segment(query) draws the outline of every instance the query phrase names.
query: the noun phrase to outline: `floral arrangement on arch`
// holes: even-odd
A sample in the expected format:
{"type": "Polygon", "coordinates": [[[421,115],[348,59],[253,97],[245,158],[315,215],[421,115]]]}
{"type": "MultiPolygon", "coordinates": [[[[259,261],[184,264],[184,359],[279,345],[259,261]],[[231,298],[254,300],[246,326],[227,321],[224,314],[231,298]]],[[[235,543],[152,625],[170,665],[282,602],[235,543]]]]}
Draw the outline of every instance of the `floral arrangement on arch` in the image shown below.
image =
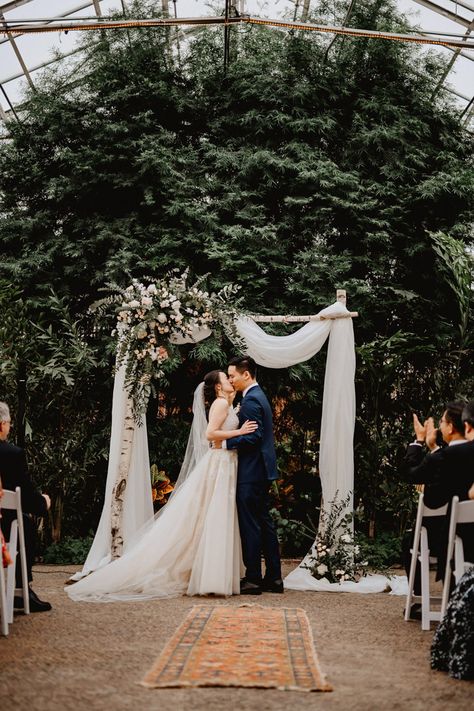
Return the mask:
{"type": "Polygon", "coordinates": [[[367,574],[368,562],[362,560],[360,546],[355,544],[352,528],[353,514],[346,511],[351,498],[350,494],[343,500],[338,500],[337,496],[330,502],[328,510],[322,508],[320,512],[319,530],[311,552],[309,564],[305,566],[316,580],[324,579],[331,583],[342,583],[348,581],[358,581],[367,574]]]}
{"type": "Polygon", "coordinates": [[[189,286],[187,269],[182,273],[174,269],[159,281],[152,278],[135,279],[125,289],[112,284],[114,295],[95,305],[95,309],[114,304],[117,311],[117,326],[112,335],[117,335],[117,366],[126,365],[125,386],[132,398],[134,413],[138,418],[144,411],[149,397],[153,390],[153,380],[164,378],[180,361],[178,345],[186,343],[192,343],[208,336],[212,332],[219,337],[225,333],[237,343],[241,343],[234,324],[237,312],[231,301],[240,287],[230,284],[215,293],[210,293],[202,287],[205,275],[189,286]]]}

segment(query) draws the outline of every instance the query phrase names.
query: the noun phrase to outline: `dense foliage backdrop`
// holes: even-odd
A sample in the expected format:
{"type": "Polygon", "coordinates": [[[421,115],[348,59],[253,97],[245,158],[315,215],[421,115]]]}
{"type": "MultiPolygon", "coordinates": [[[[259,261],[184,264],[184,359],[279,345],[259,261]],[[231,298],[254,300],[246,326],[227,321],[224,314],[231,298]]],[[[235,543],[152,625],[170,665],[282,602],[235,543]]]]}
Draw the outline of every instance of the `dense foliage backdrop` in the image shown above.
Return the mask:
{"type": "MultiPolygon", "coordinates": [[[[0,397],[11,403],[21,443],[24,433],[34,478],[53,496],[53,518],[46,537],[83,536],[96,527],[104,489],[110,418],[114,341],[110,334],[114,322],[98,327],[88,310],[109,281],[125,286],[132,277],[163,276],[169,269],[190,267],[194,276],[206,274],[209,290],[230,282],[240,283],[243,307],[259,313],[312,313],[334,300],[336,287],[348,289],[349,306],[361,312],[355,324],[357,348],[356,498],[361,525],[372,534],[386,530],[401,533],[413,515],[413,490],[400,482],[399,465],[405,443],[411,439],[411,412],[440,415],[442,403],[456,396],[472,396],[472,271],[473,141],[444,94],[434,91],[444,63],[407,45],[373,40],[338,38],[327,52],[328,38],[251,26],[231,29],[231,65],[223,74],[222,30],[201,29],[178,48],[170,30],[106,31],[84,41],[88,58],[82,78],[73,82],[67,72],[46,75],[0,145],[0,311],[0,397]]],[[[304,518],[318,503],[317,455],[324,357],[285,371],[264,371],[258,376],[274,403],[282,480],[278,502],[283,518],[304,518]]],[[[152,461],[174,478],[184,449],[192,390],[204,372],[224,363],[234,346],[209,340],[190,353],[148,413],[152,461]]],[[[406,28],[391,0],[358,0],[352,14],[351,25],[392,31],[406,28]]],[[[333,22],[334,7],[342,14],[347,3],[319,2],[313,19],[333,22]]],[[[140,1],[130,11],[135,17],[153,13],[156,3],[140,1]]]]}

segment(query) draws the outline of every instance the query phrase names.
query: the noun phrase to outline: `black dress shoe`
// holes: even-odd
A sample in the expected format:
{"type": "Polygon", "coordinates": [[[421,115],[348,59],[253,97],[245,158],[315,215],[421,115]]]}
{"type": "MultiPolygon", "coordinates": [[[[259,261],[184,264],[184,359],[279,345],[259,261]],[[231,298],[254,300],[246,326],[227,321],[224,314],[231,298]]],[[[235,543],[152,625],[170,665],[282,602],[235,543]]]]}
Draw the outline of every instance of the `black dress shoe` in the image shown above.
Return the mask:
{"type": "Polygon", "coordinates": [[[251,582],[245,579],[240,586],[240,595],[262,595],[262,589],[260,585],[251,582]]]}
{"type": "Polygon", "coordinates": [[[273,580],[269,580],[263,579],[261,588],[265,592],[278,593],[284,593],[284,587],[282,579],[273,580]]]}
{"type": "MultiPolygon", "coordinates": [[[[421,620],[422,618],[421,604],[417,603],[413,604],[412,604],[410,608],[409,619],[414,620],[421,620]]],[[[405,611],[404,609],[404,613],[405,615],[405,611]]]]}
{"type": "MultiPolygon", "coordinates": [[[[48,611],[52,609],[51,603],[44,601],[40,600],[34,591],[30,589],[29,592],[29,605],[31,613],[38,612],[48,611]]],[[[14,608],[24,610],[24,604],[23,597],[14,597],[14,608]]]]}

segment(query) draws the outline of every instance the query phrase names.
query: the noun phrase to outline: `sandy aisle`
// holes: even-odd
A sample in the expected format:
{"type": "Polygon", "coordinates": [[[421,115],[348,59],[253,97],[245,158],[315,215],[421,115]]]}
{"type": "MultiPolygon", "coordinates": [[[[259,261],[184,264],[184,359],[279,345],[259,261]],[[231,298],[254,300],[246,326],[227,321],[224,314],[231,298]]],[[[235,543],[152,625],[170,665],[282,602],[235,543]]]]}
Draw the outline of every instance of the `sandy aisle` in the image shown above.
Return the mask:
{"type": "MultiPolygon", "coordinates": [[[[247,601],[272,606],[303,607],[309,617],[321,666],[336,690],[332,693],[322,694],[240,689],[149,690],[136,685],[196,600],[185,598],[139,603],[96,604],[71,602],[62,589],[64,581],[77,567],[36,566],[34,587],[40,597],[53,603],[53,612],[16,617],[8,639],[0,638],[0,708],[14,711],[101,711],[110,710],[213,711],[277,711],[319,709],[409,710],[473,708],[474,683],[451,680],[443,673],[432,672],[429,667],[429,649],[433,633],[422,632],[419,623],[402,621],[404,598],[380,594],[371,595],[286,592],[283,596],[268,594],[247,601]]],[[[241,604],[243,598],[235,597],[226,601],[206,600],[205,604],[241,604]]]]}

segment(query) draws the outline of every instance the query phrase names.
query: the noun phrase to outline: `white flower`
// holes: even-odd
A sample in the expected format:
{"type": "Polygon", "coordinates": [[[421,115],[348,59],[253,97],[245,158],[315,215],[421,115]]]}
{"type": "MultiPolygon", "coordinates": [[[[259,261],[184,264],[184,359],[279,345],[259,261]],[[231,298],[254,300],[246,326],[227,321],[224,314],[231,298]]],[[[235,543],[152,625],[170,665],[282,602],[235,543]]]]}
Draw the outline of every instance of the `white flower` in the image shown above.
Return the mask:
{"type": "Polygon", "coordinates": [[[151,350],[150,356],[152,361],[156,361],[158,357],[158,355],[157,351],[153,350],[152,352],[151,350]]]}
{"type": "Polygon", "coordinates": [[[165,299],[159,303],[161,308],[165,308],[169,307],[169,301],[166,299],[165,299]]]}
{"type": "Polygon", "coordinates": [[[142,299],[142,305],[146,306],[150,306],[153,304],[153,300],[152,297],[148,296],[143,296],[142,299]]]}
{"type": "Polygon", "coordinates": [[[137,333],[137,337],[138,339],[142,339],[146,338],[147,334],[146,330],[139,330],[137,333]]]}
{"type": "Polygon", "coordinates": [[[136,300],[132,300],[131,302],[130,300],[129,307],[132,308],[136,308],[140,307],[140,302],[136,300]]]}
{"type": "Polygon", "coordinates": [[[324,575],[328,570],[327,566],[324,564],[320,564],[316,569],[317,573],[321,575],[324,575]]]}
{"type": "Polygon", "coordinates": [[[344,534],[340,537],[340,541],[344,543],[350,543],[351,541],[351,536],[348,534],[344,534]]]}
{"type": "Polygon", "coordinates": [[[129,285],[125,290],[126,292],[130,292],[133,291],[134,287],[133,285],[129,285]]]}
{"type": "Polygon", "coordinates": [[[360,552],[360,547],[359,545],[355,545],[354,548],[354,552],[357,556],[360,552]]]}
{"type": "Polygon", "coordinates": [[[336,570],[335,573],[335,575],[340,576],[340,575],[344,575],[344,572],[346,571],[340,570],[336,570]]]}
{"type": "Polygon", "coordinates": [[[321,550],[319,553],[319,557],[321,558],[326,556],[327,552],[326,550],[321,550]]]}
{"type": "Polygon", "coordinates": [[[159,322],[160,323],[166,323],[167,319],[166,315],[162,312],[158,315],[157,319],[159,322]]]}
{"type": "Polygon", "coordinates": [[[147,288],[147,292],[152,294],[156,294],[157,293],[157,289],[155,284],[150,284],[147,288]]]}
{"type": "Polygon", "coordinates": [[[183,317],[181,313],[177,313],[175,316],[175,320],[178,322],[182,321],[183,319],[183,317]]]}
{"type": "Polygon", "coordinates": [[[350,580],[350,576],[349,574],[345,574],[344,577],[345,580],[350,580]]]}
{"type": "Polygon", "coordinates": [[[171,305],[174,310],[177,311],[180,309],[181,303],[178,299],[171,304],[171,305]]]}

